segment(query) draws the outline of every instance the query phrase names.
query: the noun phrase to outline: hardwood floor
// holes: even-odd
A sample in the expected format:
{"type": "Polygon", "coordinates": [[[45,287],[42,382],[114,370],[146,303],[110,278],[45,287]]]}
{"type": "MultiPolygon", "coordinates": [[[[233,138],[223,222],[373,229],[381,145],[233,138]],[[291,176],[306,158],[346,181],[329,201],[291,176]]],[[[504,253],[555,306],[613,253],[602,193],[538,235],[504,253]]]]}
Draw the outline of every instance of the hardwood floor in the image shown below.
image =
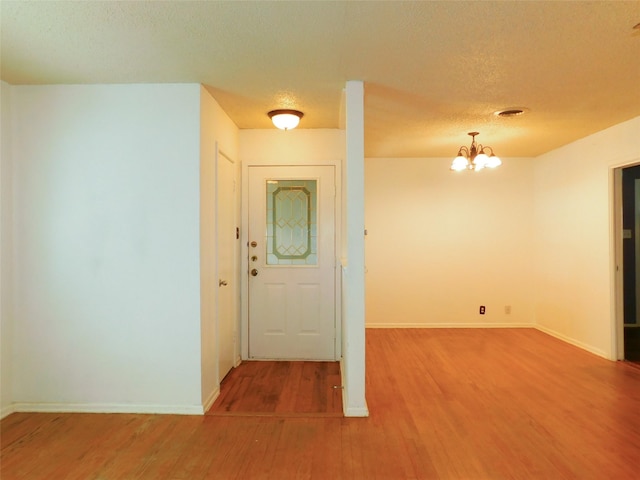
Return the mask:
{"type": "Polygon", "coordinates": [[[640,369],[640,362],[634,361],[625,361],[624,363],[630,366],[631,367],[635,368],[640,369]]]}
{"type": "Polygon", "coordinates": [[[371,416],[365,419],[328,417],[204,416],[102,414],[13,414],[1,421],[1,480],[26,479],[310,479],[463,479],[472,480],[517,479],[640,479],[640,371],[624,363],[604,360],[535,330],[521,329],[464,330],[428,329],[422,330],[367,330],[367,398],[371,416]]]}
{"type": "Polygon", "coordinates": [[[251,361],[243,363],[229,373],[222,383],[220,395],[206,415],[246,415],[293,416],[342,416],[342,397],[340,367],[338,362],[316,362],[251,361]]]}

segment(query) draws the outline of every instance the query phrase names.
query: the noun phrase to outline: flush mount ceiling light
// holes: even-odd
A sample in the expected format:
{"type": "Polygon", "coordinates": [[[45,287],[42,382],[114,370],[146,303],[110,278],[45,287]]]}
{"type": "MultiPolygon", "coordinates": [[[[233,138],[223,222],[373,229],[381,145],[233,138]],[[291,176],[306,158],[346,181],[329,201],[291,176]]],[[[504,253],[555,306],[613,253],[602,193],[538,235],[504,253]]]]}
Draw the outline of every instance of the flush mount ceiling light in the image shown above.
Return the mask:
{"type": "Polygon", "coordinates": [[[456,157],[453,161],[450,169],[456,171],[469,170],[479,171],[485,168],[495,168],[501,165],[502,161],[493,153],[492,147],[476,144],[475,137],[480,132],[471,132],[467,133],[472,137],[471,147],[461,146],[456,157]]]}
{"type": "Polygon", "coordinates": [[[296,128],[304,114],[300,111],[289,109],[279,109],[268,112],[268,115],[271,119],[274,125],[278,128],[284,130],[290,130],[296,128]]]}

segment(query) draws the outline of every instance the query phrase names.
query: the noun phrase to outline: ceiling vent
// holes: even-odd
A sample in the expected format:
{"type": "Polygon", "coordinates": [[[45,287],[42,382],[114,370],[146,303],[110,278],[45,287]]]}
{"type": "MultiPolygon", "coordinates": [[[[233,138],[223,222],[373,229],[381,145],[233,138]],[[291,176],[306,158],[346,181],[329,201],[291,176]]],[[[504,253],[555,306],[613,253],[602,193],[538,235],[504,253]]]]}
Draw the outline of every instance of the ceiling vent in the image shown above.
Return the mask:
{"type": "Polygon", "coordinates": [[[494,115],[500,117],[513,117],[522,115],[526,112],[528,112],[528,109],[523,107],[513,107],[511,108],[505,109],[494,112],[494,115]]]}

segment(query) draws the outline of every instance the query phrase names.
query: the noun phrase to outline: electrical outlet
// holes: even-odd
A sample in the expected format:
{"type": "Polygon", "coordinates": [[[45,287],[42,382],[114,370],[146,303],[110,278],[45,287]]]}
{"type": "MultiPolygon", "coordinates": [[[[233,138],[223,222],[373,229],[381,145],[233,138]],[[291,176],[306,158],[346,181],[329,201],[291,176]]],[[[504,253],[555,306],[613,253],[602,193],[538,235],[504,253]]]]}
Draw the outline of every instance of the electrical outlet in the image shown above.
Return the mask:
{"type": "Polygon", "coordinates": [[[484,315],[486,310],[485,307],[486,306],[480,306],[479,309],[479,314],[484,315]]]}

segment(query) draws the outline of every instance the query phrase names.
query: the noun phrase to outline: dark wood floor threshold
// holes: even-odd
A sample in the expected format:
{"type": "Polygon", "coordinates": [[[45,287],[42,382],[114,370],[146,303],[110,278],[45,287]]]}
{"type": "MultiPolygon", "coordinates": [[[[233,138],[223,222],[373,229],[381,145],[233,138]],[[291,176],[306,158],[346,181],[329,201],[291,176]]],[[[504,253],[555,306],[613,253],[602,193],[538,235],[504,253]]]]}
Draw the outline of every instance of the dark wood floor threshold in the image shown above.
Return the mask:
{"type": "Polygon", "coordinates": [[[205,415],[209,416],[228,417],[259,417],[282,418],[339,418],[344,416],[342,412],[306,412],[308,413],[300,412],[237,412],[217,411],[209,410],[205,415]]]}
{"type": "Polygon", "coordinates": [[[319,362],[303,361],[299,362],[277,361],[247,361],[232,370],[222,382],[220,395],[206,414],[213,416],[285,417],[303,418],[312,417],[342,417],[342,393],[339,362],[319,362]]]}

